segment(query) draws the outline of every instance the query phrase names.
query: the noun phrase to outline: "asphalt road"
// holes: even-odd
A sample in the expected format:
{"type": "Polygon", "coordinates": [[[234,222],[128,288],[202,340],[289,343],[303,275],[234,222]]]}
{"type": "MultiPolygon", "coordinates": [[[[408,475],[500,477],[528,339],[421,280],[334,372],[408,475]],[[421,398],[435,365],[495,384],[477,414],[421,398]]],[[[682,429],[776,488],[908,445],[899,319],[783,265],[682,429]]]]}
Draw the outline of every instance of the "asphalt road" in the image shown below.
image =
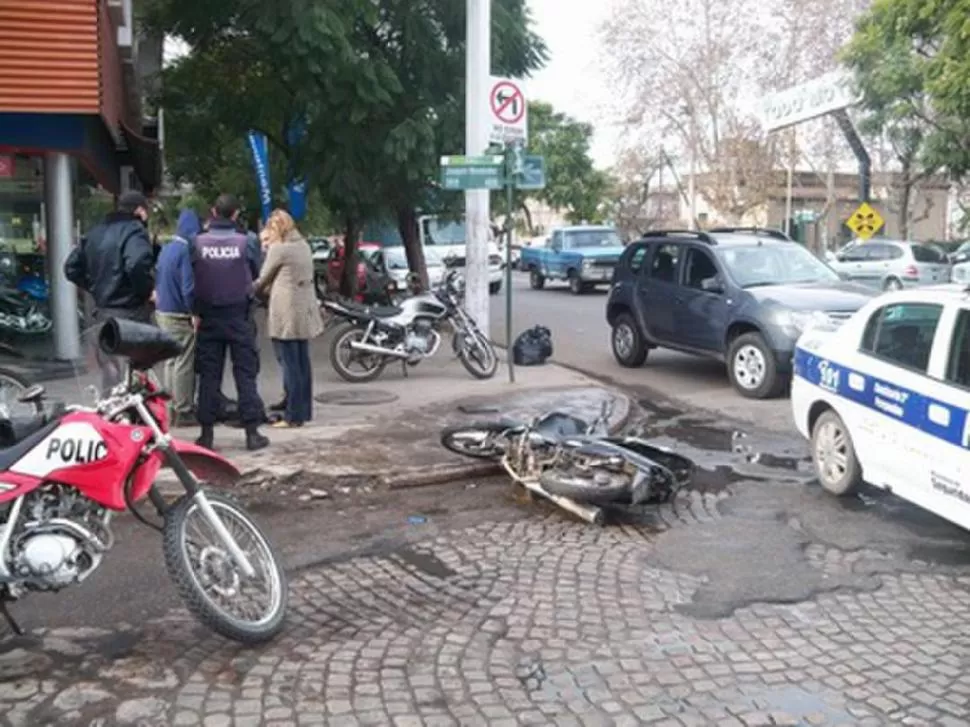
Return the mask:
{"type": "MultiPolygon", "coordinates": [[[[621,386],[647,387],[685,404],[687,408],[702,408],[717,414],[752,423],[768,429],[793,431],[788,398],[765,401],[750,401],[736,393],[728,381],[723,363],[660,349],[651,351],[645,365],[639,369],[624,369],[613,358],[610,348],[610,330],[605,319],[606,287],[580,296],[572,296],[564,283],[551,283],[542,291],[531,290],[526,274],[515,272],[513,276],[513,339],[522,331],[535,325],[544,325],[552,331],[555,361],[614,382],[621,386]]],[[[505,343],[505,290],[500,295],[491,297],[491,331],[494,341],[505,343]]]]}

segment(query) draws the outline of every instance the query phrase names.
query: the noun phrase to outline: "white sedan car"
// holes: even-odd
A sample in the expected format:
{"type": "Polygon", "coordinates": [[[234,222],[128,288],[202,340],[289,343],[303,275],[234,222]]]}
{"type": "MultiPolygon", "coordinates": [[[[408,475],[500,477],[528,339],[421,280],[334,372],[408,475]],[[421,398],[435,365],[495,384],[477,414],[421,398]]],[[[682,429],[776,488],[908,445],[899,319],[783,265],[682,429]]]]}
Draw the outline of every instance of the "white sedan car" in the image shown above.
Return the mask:
{"type": "Polygon", "coordinates": [[[811,443],[813,462],[822,487],[836,495],[847,495],[864,482],[887,490],[962,527],[970,530],[970,291],[962,285],[945,285],[893,292],[874,299],[840,327],[815,328],[804,333],[795,348],[791,403],[796,427],[811,443]]]}

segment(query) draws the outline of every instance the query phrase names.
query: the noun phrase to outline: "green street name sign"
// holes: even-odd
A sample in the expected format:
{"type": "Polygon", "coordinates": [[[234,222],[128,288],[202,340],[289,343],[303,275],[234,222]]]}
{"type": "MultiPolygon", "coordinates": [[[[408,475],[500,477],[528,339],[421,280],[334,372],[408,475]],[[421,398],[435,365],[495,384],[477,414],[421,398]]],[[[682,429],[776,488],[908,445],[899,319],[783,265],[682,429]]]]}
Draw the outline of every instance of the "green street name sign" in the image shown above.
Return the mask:
{"type": "Polygon", "coordinates": [[[499,166],[442,166],[441,171],[441,176],[440,180],[442,188],[446,190],[500,189],[504,186],[505,180],[503,168],[499,166]]]}
{"type": "Polygon", "coordinates": [[[502,166],[504,163],[504,158],[500,156],[487,155],[483,156],[456,156],[441,156],[440,163],[442,167],[489,167],[502,166]]]}

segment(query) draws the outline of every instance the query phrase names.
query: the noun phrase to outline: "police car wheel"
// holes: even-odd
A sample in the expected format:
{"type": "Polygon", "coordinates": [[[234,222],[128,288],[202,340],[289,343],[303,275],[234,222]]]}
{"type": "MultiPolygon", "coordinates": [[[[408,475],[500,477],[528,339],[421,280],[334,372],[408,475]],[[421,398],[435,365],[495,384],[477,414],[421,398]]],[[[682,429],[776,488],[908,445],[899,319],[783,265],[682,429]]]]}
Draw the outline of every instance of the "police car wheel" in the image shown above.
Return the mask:
{"type": "Polygon", "coordinates": [[[829,493],[836,496],[845,496],[853,494],[862,483],[861,467],[855,453],[852,440],[844,423],[835,411],[829,410],[821,414],[812,428],[812,456],[815,469],[821,485],[829,493]]]}
{"type": "Polygon", "coordinates": [[[755,399],[766,399],[778,396],[784,387],[784,381],[778,373],[774,355],[759,333],[752,332],[740,335],[732,341],[729,347],[727,359],[728,374],[734,388],[744,397],[755,399]]]}

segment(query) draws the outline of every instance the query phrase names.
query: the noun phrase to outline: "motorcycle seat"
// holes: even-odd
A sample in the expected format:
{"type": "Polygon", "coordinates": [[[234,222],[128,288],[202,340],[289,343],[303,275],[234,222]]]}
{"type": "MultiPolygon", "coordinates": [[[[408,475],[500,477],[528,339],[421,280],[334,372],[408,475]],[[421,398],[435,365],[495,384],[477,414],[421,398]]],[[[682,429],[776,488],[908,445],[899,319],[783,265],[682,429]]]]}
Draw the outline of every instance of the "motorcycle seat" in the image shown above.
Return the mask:
{"type": "Polygon", "coordinates": [[[571,415],[560,412],[552,412],[543,416],[534,426],[533,430],[551,441],[557,441],[574,437],[585,435],[589,425],[585,421],[571,415]]]}
{"type": "Polygon", "coordinates": [[[0,419],[0,473],[8,470],[59,426],[58,419],[50,420],[44,413],[31,417],[8,419],[0,419]]]}

